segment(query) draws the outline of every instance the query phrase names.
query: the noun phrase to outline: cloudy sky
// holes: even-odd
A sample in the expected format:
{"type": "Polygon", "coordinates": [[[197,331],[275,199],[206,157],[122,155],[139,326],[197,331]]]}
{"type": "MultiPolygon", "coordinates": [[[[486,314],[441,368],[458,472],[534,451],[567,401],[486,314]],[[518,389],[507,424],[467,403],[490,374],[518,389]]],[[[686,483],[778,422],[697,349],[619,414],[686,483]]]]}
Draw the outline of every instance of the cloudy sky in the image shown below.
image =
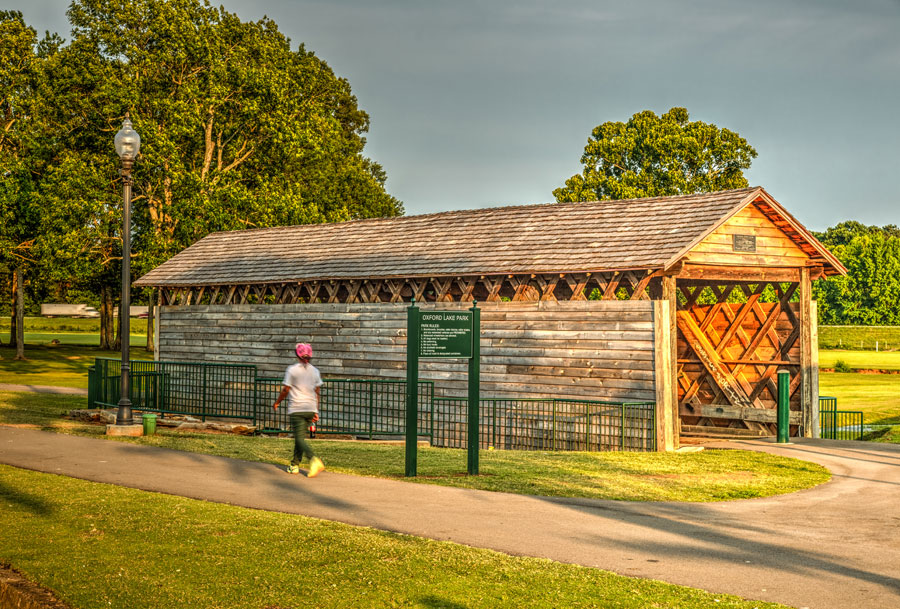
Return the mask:
{"type": "MultiPolygon", "coordinates": [[[[753,0],[513,1],[223,0],[224,7],[247,20],[270,16],[293,41],[315,51],[340,75],[346,77],[372,122],[366,153],[386,168],[389,191],[404,202],[408,214],[502,205],[552,202],[552,191],[580,169],[579,158],[592,128],[605,121],[624,120],[646,108],[661,114],[674,105],[687,107],[692,118],[737,131],[760,153],[747,175],[751,184],[763,186],[807,226],[818,231],[848,218],[871,224],[900,224],[900,196],[895,185],[900,177],[900,0],[753,0]]],[[[20,9],[31,26],[68,36],[64,0],[4,0],[4,8],[20,9]]]]}

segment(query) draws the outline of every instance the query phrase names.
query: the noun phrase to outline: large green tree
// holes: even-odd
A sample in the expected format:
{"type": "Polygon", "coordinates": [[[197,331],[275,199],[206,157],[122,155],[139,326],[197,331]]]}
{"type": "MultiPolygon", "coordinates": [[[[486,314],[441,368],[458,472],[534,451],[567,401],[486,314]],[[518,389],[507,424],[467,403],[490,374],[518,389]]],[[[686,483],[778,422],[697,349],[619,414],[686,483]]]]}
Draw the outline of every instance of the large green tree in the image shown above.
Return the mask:
{"type": "Polygon", "coordinates": [[[900,230],[897,226],[889,225],[882,227],[868,226],[855,221],[847,221],[830,228],[822,233],[816,233],[816,237],[838,257],[848,270],[847,276],[832,278],[814,283],[814,297],[818,302],[819,324],[900,325],[900,230]]]}
{"type": "Polygon", "coordinates": [[[47,149],[40,135],[39,121],[35,116],[36,101],[42,75],[41,64],[54,52],[60,41],[53,35],[39,41],[34,29],[26,25],[20,11],[0,11],[0,265],[11,274],[12,312],[10,343],[16,346],[16,359],[24,359],[24,315],[25,285],[39,266],[34,247],[40,232],[42,207],[36,195],[42,171],[48,162],[47,149]]]}
{"type": "Polygon", "coordinates": [[[674,107],[660,117],[650,110],[635,114],[626,122],[606,122],[594,128],[582,155],[583,171],[566,180],[565,185],[552,192],[558,202],[570,202],[689,194],[745,187],[749,185],[743,174],[757,154],[744,138],[732,131],[699,121],[690,121],[686,108],[674,107]]]}
{"type": "Polygon", "coordinates": [[[211,231],[401,215],[403,206],[386,192],[384,169],[362,154],[370,118],[358,105],[347,80],[337,77],[327,64],[301,45],[296,49],[269,18],[246,23],[233,14],[197,0],[75,0],[68,11],[73,40],[47,64],[48,79],[42,98],[58,141],[57,163],[48,172],[42,194],[48,205],[45,256],[58,262],[52,267],[58,278],[75,277],[99,290],[108,299],[116,293],[115,277],[121,255],[121,185],[111,141],[127,112],[142,138],[142,156],[135,165],[133,250],[135,275],[140,275],[211,231]]]}

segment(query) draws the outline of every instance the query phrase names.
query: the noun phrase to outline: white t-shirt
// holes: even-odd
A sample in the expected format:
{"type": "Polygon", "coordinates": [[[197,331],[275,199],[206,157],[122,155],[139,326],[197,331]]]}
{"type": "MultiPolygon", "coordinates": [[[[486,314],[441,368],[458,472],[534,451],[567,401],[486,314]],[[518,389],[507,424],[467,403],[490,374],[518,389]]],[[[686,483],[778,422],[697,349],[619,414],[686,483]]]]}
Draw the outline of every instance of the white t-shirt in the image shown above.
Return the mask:
{"type": "Polygon", "coordinates": [[[315,390],[323,384],[319,371],[312,365],[298,362],[287,368],[283,382],[284,386],[290,387],[288,398],[288,413],[303,412],[318,412],[318,405],[315,390]]]}

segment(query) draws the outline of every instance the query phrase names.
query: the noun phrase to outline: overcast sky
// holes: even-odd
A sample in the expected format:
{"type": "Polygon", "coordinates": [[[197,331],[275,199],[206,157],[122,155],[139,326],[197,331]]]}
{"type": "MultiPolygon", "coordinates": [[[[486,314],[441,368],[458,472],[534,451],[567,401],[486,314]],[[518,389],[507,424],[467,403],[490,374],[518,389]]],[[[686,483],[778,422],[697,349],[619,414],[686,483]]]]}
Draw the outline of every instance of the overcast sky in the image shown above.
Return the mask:
{"type": "MultiPolygon", "coordinates": [[[[302,42],[349,82],[372,122],[365,153],[386,168],[389,191],[404,202],[407,214],[554,201],[551,192],[581,168],[579,160],[592,127],[607,121],[622,121],[647,108],[660,114],[674,106],[686,106],[692,119],[713,123],[741,133],[759,154],[747,176],[752,185],[762,185],[807,226],[818,231],[848,218],[871,224],[900,224],[900,197],[895,186],[900,176],[900,0],[758,0],[508,1],[224,0],[224,7],[248,21],[267,14],[296,45],[302,42]]],[[[69,36],[64,0],[3,0],[4,8],[20,9],[31,26],[69,36]]]]}

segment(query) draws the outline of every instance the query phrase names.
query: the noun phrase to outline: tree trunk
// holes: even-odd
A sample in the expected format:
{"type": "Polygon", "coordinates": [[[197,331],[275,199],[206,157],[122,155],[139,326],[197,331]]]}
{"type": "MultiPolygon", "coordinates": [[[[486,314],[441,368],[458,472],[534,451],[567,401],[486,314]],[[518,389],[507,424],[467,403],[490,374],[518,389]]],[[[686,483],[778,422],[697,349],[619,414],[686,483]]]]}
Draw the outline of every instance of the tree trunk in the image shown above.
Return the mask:
{"type": "Polygon", "coordinates": [[[152,353],[154,349],[155,319],[156,314],[155,299],[154,301],[155,292],[152,290],[149,298],[149,303],[147,321],[147,331],[146,350],[152,353]]]}
{"type": "Polygon", "coordinates": [[[24,343],[24,279],[22,269],[19,268],[15,271],[18,276],[18,280],[16,283],[16,318],[15,322],[16,332],[16,360],[25,360],[24,343]]]}
{"type": "Polygon", "coordinates": [[[110,287],[105,285],[100,287],[100,349],[114,350],[114,318],[112,313],[113,309],[112,294],[110,287]]]}
{"type": "Polygon", "coordinates": [[[18,269],[13,269],[11,285],[11,301],[10,334],[9,347],[15,347],[17,343],[17,309],[16,305],[17,289],[19,278],[18,269]]]}
{"type": "Polygon", "coordinates": [[[115,331],[114,350],[121,352],[122,344],[122,337],[121,333],[123,316],[121,315],[123,314],[121,302],[117,305],[113,305],[118,309],[118,315],[117,322],[115,325],[115,331]]]}

